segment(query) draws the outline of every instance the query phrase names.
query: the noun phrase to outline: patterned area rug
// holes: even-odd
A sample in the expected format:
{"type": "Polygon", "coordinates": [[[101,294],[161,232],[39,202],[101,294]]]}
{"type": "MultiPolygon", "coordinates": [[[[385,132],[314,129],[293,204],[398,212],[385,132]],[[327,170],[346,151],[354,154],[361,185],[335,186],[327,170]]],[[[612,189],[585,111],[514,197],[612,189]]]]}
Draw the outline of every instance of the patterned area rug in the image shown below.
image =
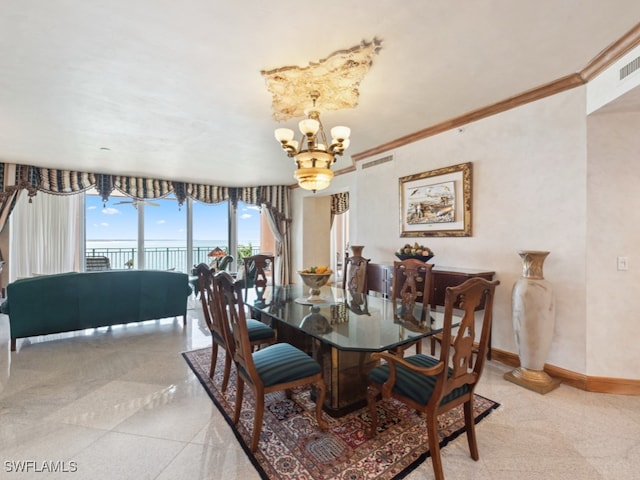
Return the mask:
{"type": "MultiPolygon", "coordinates": [[[[313,479],[318,480],[341,479],[378,479],[393,480],[402,478],[423,462],[429,455],[425,422],[412,410],[393,400],[378,403],[379,427],[382,431],[373,439],[366,438],[365,431],[370,419],[366,407],[337,419],[325,414],[330,427],[324,433],[317,428],[314,412],[314,404],[309,397],[309,390],[299,390],[288,400],[282,391],[267,395],[261,440],[254,455],[248,449],[252,431],[254,398],[251,388],[245,388],[244,403],[239,423],[233,427],[232,420],[235,397],[235,370],[233,366],[228,388],[224,395],[220,390],[224,360],[224,351],[220,351],[214,381],[208,378],[211,349],[207,348],[183,353],[185,359],[232,428],[236,436],[263,479],[313,479]]],[[[440,443],[442,447],[465,431],[462,407],[440,416],[440,443]]],[[[474,404],[477,423],[500,404],[477,395],[474,404]]]]}

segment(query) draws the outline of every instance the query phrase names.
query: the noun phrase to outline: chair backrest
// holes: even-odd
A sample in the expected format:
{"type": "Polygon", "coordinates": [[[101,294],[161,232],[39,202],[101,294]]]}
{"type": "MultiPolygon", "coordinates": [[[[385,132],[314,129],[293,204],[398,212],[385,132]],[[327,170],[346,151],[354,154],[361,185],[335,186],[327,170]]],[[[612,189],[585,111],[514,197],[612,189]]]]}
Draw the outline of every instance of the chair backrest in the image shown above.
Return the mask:
{"type": "Polygon", "coordinates": [[[500,284],[499,280],[490,281],[478,277],[470,279],[459,285],[446,288],[444,318],[440,356],[440,362],[449,367],[444,369],[438,376],[433,395],[439,398],[444,397],[457,388],[467,384],[472,391],[480,378],[487,352],[492,320],[493,301],[496,286],[500,284]],[[480,336],[476,344],[476,311],[484,301],[484,310],[481,314],[480,336]],[[452,331],[454,309],[456,312],[456,322],[462,312],[462,318],[457,326],[453,327],[456,331],[452,331]]]}
{"type": "Polygon", "coordinates": [[[215,311],[215,307],[213,304],[213,290],[212,292],[213,276],[214,272],[206,263],[200,263],[193,269],[198,278],[198,285],[205,321],[209,329],[213,333],[218,333],[223,339],[221,330],[216,321],[215,311]]]}
{"type": "Polygon", "coordinates": [[[368,293],[367,286],[367,267],[370,260],[361,256],[345,256],[343,281],[342,289],[357,293],[364,294],[368,293]]]}
{"type": "Polygon", "coordinates": [[[272,267],[274,263],[274,255],[258,254],[256,255],[250,256],[243,259],[245,274],[245,283],[246,287],[256,287],[265,288],[268,283],[266,272],[270,269],[273,270],[272,267]]]}
{"type": "Polygon", "coordinates": [[[424,322],[430,293],[432,272],[433,265],[429,264],[417,259],[409,259],[401,261],[395,261],[394,264],[392,288],[392,300],[395,308],[397,302],[400,301],[404,311],[413,316],[414,307],[416,303],[422,303],[425,308],[422,309],[422,316],[421,321],[424,322]]]}
{"type": "Polygon", "coordinates": [[[86,264],[85,265],[85,271],[96,271],[107,270],[111,269],[110,263],[110,259],[105,256],[90,256],[85,259],[86,264]]]}
{"type": "Polygon", "coordinates": [[[238,368],[245,372],[254,383],[260,382],[253,360],[246,319],[244,303],[242,296],[242,287],[241,282],[237,282],[226,272],[219,272],[214,276],[213,287],[214,302],[216,309],[216,313],[224,330],[225,339],[227,343],[227,353],[231,355],[238,368]]]}
{"type": "Polygon", "coordinates": [[[217,265],[218,272],[219,271],[225,271],[231,263],[233,260],[233,256],[229,255],[226,255],[220,259],[217,265]]]}

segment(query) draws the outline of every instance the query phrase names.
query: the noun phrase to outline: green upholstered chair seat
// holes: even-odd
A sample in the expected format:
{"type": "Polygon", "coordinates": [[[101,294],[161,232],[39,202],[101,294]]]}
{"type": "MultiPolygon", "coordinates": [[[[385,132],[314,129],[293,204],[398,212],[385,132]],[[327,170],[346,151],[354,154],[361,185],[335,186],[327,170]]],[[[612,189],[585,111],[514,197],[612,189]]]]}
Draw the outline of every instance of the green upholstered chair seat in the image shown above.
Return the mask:
{"type": "Polygon", "coordinates": [[[317,374],[321,371],[320,365],[313,359],[305,353],[289,344],[283,343],[278,343],[257,351],[253,353],[253,360],[257,371],[265,387],[277,384],[286,383],[317,374]]]}
{"type": "MultiPolygon", "coordinates": [[[[265,340],[273,338],[275,336],[275,332],[272,328],[257,320],[249,319],[247,321],[247,325],[250,343],[259,340],[265,340]]],[[[225,345],[221,335],[217,332],[213,332],[214,341],[220,345],[225,345]]]]}
{"type": "Polygon", "coordinates": [[[275,337],[275,331],[270,327],[258,320],[252,319],[246,319],[249,339],[252,342],[256,340],[263,340],[275,337]]]}
{"type": "MultiPolygon", "coordinates": [[[[436,377],[423,375],[412,371],[398,364],[396,382],[393,391],[422,405],[426,405],[430,398],[434,389],[436,381],[436,377]]],[[[435,366],[440,360],[426,355],[417,354],[403,359],[414,365],[423,368],[429,368],[435,366]]],[[[371,370],[369,376],[371,380],[378,384],[382,385],[388,379],[389,373],[389,367],[386,363],[371,370]]],[[[466,385],[452,391],[452,392],[443,398],[441,404],[445,404],[463,394],[469,391],[469,387],[466,385]]],[[[450,375],[453,370],[449,368],[450,375]]]]}

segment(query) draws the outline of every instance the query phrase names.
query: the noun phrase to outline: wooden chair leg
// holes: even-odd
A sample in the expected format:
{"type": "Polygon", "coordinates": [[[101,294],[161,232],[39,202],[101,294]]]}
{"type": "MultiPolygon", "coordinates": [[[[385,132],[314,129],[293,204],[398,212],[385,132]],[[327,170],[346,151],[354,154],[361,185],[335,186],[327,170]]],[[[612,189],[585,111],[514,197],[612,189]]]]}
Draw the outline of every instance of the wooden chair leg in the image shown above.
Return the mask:
{"type": "Polygon", "coordinates": [[[216,365],[217,364],[218,344],[214,341],[212,341],[211,360],[211,362],[209,376],[210,379],[213,379],[214,374],[216,365]]]}
{"type": "Polygon", "coordinates": [[[443,471],[440,451],[438,430],[437,415],[435,412],[427,412],[426,415],[429,449],[431,455],[434,473],[436,480],[444,480],[444,476],[443,471]]]}
{"type": "Polygon", "coordinates": [[[263,416],[264,412],[264,393],[260,392],[256,392],[256,404],[254,416],[254,426],[253,430],[251,446],[250,448],[251,452],[255,452],[257,448],[259,442],[262,425],[263,416]]]}
{"type": "Polygon", "coordinates": [[[422,354],[422,339],[421,339],[416,342],[416,354],[422,354]]]}
{"type": "Polygon", "coordinates": [[[476,462],[479,458],[478,447],[475,432],[475,425],[473,411],[473,399],[471,398],[470,400],[464,403],[464,408],[465,424],[466,432],[471,456],[476,462]]]}
{"type": "Polygon", "coordinates": [[[320,380],[315,384],[316,388],[316,417],[318,425],[321,430],[325,430],[329,427],[327,423],[324,419],[322,414],[323,410],[323,406],[325,398],[326,392],[326,386],[324,381],[320,380]]]}
{"type": "Polygon", "coordinates": [[[244,383],[239,373],[237,373],[236,401],[234,411],[234,421],[233,419],[234,425],[238,423],[241,410],[242,406],[244,386],[244,383]]]}
{"type": "Polygon", "coordinates": [[[371,424],[369,429],[367,433],[370,438],[373,438],[377,433],[377,400],[379,392],[377,388],[371,385],[367,386],[367,401],[370,419],[371,419],[371,424]]]}
{"type": "Polygon", "coordinates": [[[230,354],[226,351],[225,360],[224,373],[222,387],[222,392],[226,392],[230,375],[231,365],[232,362],[230,354]]]}

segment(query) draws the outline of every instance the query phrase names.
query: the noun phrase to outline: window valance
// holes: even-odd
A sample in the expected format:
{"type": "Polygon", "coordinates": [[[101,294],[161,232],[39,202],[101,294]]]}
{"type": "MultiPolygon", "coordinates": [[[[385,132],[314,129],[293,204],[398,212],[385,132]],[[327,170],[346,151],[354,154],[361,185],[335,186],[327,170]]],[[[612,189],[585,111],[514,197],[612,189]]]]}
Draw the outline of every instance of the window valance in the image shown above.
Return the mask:
{"type": "Polygon", "coordinates": [[[13,207],[17,193],[24,188],[32,198],[40,191],[56,195],[67,195],[83,192],[93,187],[98,191],[104,202],[107,202],[113,191],[117,190],[127,196],[140,200],[162,198],[173,192],[180,206],[188,197],[200,202],[212,204],[227,201],[236,204],[238,200],[251,204],[264,205],[281,221],[291,222],[289,202],[289,187],[285,185],[250,187],[227,187],[139,177],[72,171],[6,163],[0,163],[0,206],[2,210],[0,217],[0,231],[13,207]]]}

